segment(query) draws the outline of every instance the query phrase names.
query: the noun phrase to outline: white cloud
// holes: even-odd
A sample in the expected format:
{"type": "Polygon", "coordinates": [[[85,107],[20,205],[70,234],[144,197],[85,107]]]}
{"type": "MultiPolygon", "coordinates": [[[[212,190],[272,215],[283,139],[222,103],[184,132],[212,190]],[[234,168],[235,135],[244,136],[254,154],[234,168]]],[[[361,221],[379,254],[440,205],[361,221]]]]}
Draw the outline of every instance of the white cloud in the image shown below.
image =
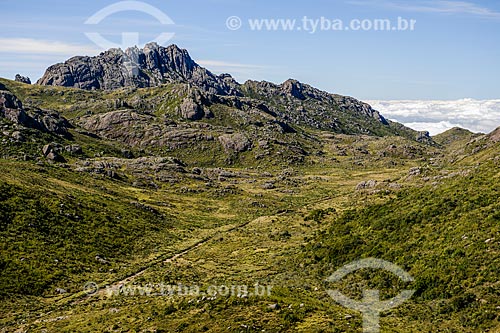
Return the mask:
{"type": "Polygon", "coordinates": [[[58,41],[52,41],[27,38],[0,38],[0,53],[23,54],[34,54],[41,55],[39,54],[54,55],[66,55],[70,56],[79,55],[92,55],[97,54],[101,51],[93,46],[67,43],[58,41]]]}
{"type": "Polygon", "coordinates": [[[468,129],[474,132],[478,132],[489,133],[500,125],[500,99],[492,100],[461,99],[453,101],[435,101],[413,100],[385,101],[365,101],[387,118],[397,121],[417,130],[426,130],[435,135],[456,126],[468,129]]]}
{"type": "Polygon", "coordinates": [[[429,1],[416,1],[409,4],[396,1],[377,1],[355,0],[348,3],[358,5],[377,5],[392,9],[414,12],[449,14],[465,14],[493,18],[500,18],[500,12],[478,5],[472,2],[462,1],[449,1],[445,0],[429,1]]]}

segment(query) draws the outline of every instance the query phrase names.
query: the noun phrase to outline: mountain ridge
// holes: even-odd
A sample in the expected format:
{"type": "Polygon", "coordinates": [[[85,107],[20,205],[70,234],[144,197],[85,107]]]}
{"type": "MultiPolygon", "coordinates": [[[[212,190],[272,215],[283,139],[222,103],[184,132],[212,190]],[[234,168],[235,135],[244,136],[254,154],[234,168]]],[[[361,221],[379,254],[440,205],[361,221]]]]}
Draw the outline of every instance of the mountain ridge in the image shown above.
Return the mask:
{"type": "Polygon", "coordinates": [[[125,50],[111,49],[93,57],[72,57],[65,62],[50,66],[42,77],[36,82],[39,85],[72,87],[87,90],[115,90],[123,88],[145,88],[160,87],[171,84],[186,84],[189,90],[195,87],[197,97],[183,103],[185,111],[179,111],[193,121],[204,117],[203,109],[215,103],[221,103],[240,109],[244,104],[260,105],[265,111],[277,116],[281,122],[318,129],[347,134],[388,135],[401,135],[416,141],[434,144],[427,132],[418,132],[388,120],[368,104],[351,97],[326,92],[293,79],[289,79],[280,84],[263,81],[248,80],[241,85],[229,74],[216,75],[196,63],[186,50],[174,45],[163,47],[155,43],[148,43],[141,49],[134,47],[125,50]]]}
{"type": "Polygon", "coordinates": [[[88,90],[97,89],[112,90],[125,87],[134,87],[141,88],[158,86],[167,83],[188,83],[193,84],[210,93],[222,95],[236,95],[237,93],[234,88],[236,81],[226,75],[217,76],[196,63],[185,49],[181,49],[174,44],[164,48],[155,43],[147,43],[142,50],[135,46],[123,50],[114,48],[103,52],[96,56],[75,56],[62,63],[50,66],[42,77],[38,80],[36,84],[74,87],[88,90]]]}

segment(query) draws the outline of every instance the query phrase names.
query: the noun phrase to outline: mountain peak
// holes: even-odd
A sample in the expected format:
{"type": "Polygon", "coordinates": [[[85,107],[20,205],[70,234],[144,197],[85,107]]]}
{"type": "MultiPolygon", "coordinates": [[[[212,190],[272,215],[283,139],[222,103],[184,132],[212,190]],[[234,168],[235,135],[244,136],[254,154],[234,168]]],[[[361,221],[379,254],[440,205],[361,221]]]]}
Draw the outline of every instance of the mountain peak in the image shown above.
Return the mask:
{"type": "Polygon", "coordinates": [[[42,78],[38,80],[37,84],[80,88],[87,90],[99,89],[110,90],[129,86],[142,88],[159,86],[165,83],[188,83],[196,85],[201,89],[210,93],[223,95],[234,94],[234,89],[223,80],[197,64],[190,56],[187,50],[179,48],[176,44],[164,47],[153,42],[146,44],[142,50],[136,46],[128,48],[124,51],[120,49],[110,49],[94,57],[87,57],[79,56],[73,57],[63,63],[56,64],[48,68],[42,78]]]}
{"type": "MultiPolygon", "coordinates": [[[[278,116],[285,122],[297,125],[332,131],[338,133],[355,133],[381,135],[400,132],[414,139],[417,133],[403,127],[397,129],[378,112],[369,105],[353,98],[325,92],[294,79],[289,79],[278,85],[270,82],[247,81],[242,85],[237,82],[228,74],[215,75],[195,62],[190,56],[187,50],[180,48],[174,44],[166,47],[153,43],[148,43],[141,49],[136,46],[124,50],[118,49],[111,49],[93,57],[73,57],[65,62],[51,66],[37,83],[41,85],[49,85],[73,87],[89,90],[97,89],[110,90],[126,87],[156,87],[166,84],[188,84],[196,88],[206,99],[242,109],[256,107],[278,116]]],[[[199,100],[195,98],[193,102],[188,100],[185,104],[186,109],[201,111],[201,106],[197,104],[199,100]]],[[[425,135],[418,135],[419,140],[431,140],[425,135]]]]}
{"type": "Polygon", "coordinates": [[[297,80],[292,79],[288,79],[280,85],[282,91],[292,96],[301,100],[305,99],[305,97],[302,92],[302,84],[297,80]]]}
{"type": "MultiPolygon", "coordinates": [[[[144,50],[149,49],[157,49],[161,47],[155,42],[151,42],[146,44],[145,43],[144,50]]],[[[175,45],[173,44],[169,46],[166,48],[174,47],[178,49],[179,48],[175,45]]]]}
{"type": "MultiPolygon", "coordinates": [[[[180,53],[189,56],[189,54],[187,50],[181,48],[175,44],[172,44],[166,47],[164,47],[160,45],[156,42],[150,42],[144,45],[143,52],[157,51],[162,49],[166,49],[168,53],[180,53]]],[[[134,47],[140,50],[137,46],[134,47]]]]}

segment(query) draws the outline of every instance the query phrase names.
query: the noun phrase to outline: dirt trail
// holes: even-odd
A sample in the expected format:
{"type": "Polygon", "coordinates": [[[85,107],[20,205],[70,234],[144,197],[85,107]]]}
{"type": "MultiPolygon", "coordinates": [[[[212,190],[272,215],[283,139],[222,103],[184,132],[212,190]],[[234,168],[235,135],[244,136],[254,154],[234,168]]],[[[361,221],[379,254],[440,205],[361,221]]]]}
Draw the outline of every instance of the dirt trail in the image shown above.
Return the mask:
{"type": "MultiPolygon", "coordinates": [[[[134,279],[144,274],[148,269],[161,263],[170,263],[183,256],[197,249],[213,239],[217,236],[220,236],[220,233],[216,233],[208,237],[167,258],[157,259],[135,273],[121,280],[116,281],[106,286],[108,288],[99,288],[95,293],[87,294],[81,292],[70,295],[58,301],[55,305],[58,307],[68,304],[72,306],[86,302],[92,299],[96,296],[101,297],[105,296],[107,289],[119,288],[120,285],[124,285],[132,283],[134,279]]],[[[278,216],[286,213],[282,213],[271,216],[261,216],[257,218],[232,227],[224,231],[225,234],[245,227],[253,222],[257,222],[262,219],[272,218],[274,216],[278,216]]],[[[53,312],[52,310],[39,315],[38,319],[32,322],[34,324],[44,322],[50,322],[64,319],[68,316],[60,316],[53,318],[42,319],[53,312]]]]}
{"type": "MultiPolygon", "coordinates": [[[[165,259],[157,260],[151,263],[137,272],[130,276],[129,276],[122,280],[114,282],[108,286],[112,289],[117,288],[122,285],[130,284],[136,278],[144,274],[147,270],[156,265],[160,263],[170,263],[183,256],[193,251],[202,246],[213,239],[221,234],[217,234],[206,238],[194,244],[172,256],[165,259]]],[[[243,228],[253,222],[258,222],[259,220],[274,217],[272,216],[262,216],[257,218],[235,226],[228,229],[223,233],[227,233],[243,228]]],[[[100,289],[97,295],[105,295],[105,289],[100,289]]],[[[283,213],[275,215],[276,216],[283,215],[283,213]]]]}
{"type": "MultiPolygon", "coordinates": [[[[57,309],[67,305],[71,306],[87,302],[97,297],[105,297],[106,293],[107,288],[114,288],[118,288],[122,285],[130,284],[138,277],[144,274],[149,269],[161,263],[170,263],[181,257],[186,255],[211,241],[216,237],[220,236],[221,233],[214,233],[214,234],[199,241],[191,245],[177,253],[166,258],[158,258],[136,272],[120,280],[112,282],[106,286],[106,288],[98,288],[96,292],[91,294],[80,292],[70,295],[54,303],[51,310],[38,315],[38,318],[31,323],[32,324],[55,321],[64,319],[68,316],[61,316],[50,318],[43,318],[48,316],[57,309]]],[[[263,219],[268,219],[292,213],[292,211],[284,211],[273,215],[260,216],[254,219],[229,228],[223,232],[225,234],[245,227],[254,222],[258,222],[263,219]]],[[[320,199],[308,204],[309,207],[319,205],[317,204],[333,199],[330,197],[324,197],[320,199]]],[[[20,329],[30,324],[30,323],[25,323],[20,329]]]]}

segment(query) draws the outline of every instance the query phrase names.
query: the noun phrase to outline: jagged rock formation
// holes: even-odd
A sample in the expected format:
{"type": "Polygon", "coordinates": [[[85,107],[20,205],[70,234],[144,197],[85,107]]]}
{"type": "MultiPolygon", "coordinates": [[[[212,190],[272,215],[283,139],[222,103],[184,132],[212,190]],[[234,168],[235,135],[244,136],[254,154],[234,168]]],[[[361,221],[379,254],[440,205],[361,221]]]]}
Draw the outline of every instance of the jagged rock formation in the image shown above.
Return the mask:
{"type": "MultiPolygon", "coordinates": [[[[400,124],[389,121],[369,105],[353,98],[325,92],[293,79],[288,80],[279,85],[264,81],[248,81],[243,84],[236,82],[229,74],[215,75],[195,62],[186,51],[174,45],[163,47],[151,42],[142,49],[135,47],[126,50],[112,49],[93,57],[74,57],[63,63],[51,66],[37,83],[41,85],[51,85],[89,89],[112,90],[125,87],[157,87],[167,84],[175,84],[183,86],[184,92],[177,94],[181,102],[176,102],[176,111],[184,120],[197,121],[214,117],[213,106],[222,105],[251,114],[256,113],[268,115],[281,133],[295,133],[294,126],[305,126],[310,128],[346,134],[361,134],[377,136],[397,135],[428,144],[433,144],[432,138],[424,133],[418,133],[400,124]]],[[[133,108],[147,112],[162,104],[162,99],[148,105],[146,101],[141,99],[126,102],[116,100],[117,108],[133,108]]],[[[84,128],[95,127],[86,123],[84,128]]]]}
{"type": "Polygon", "coordinates": [[[2,85],[0,85],[0,118],[4,118],[15,124],[30,128],[61,135],[67,135],[68,131],[66,130],[71,126],[68,121],[64,118],[56,111],[44,110],[36,108],[32,109],[25,109],[19,99],[2,85]]]}
{"type": "Polygon", "coordinates": [[[194,62],[186,50],[180,49],[175,44],[165,48],[153,43],[149,43],[142,50],[136,47],[130,48],[124,51],[120,49],[111,49],[95,57],[81,56],[74,57],[63,63],[54,65],[48,68],[42,78],[38,80],[37,84],[73,87],[90,90],[95,89],[111,90],[123,87],[152,87],[161,85],[165,83],[187,83],[195,85],[210,93],[225,95],[232,95],[237,94],[235,81],[228,75],[217,76],[194,62]]]}
{"type": "Polygon", "coordinates": [[[247,81],[241,87],[243,94],[258,100],[266,101],[266,107],[275,113],[286,122],[298,125],[304,125],[318,129],[330,130],[339,133],[377,134],[373,127],[377,127],[383,131],[391,131],[389,122],[377,111],[367,104],[353,98],[325,92],[306,84],[301,83],[295,80],[290,79],[279,85],[264,81],[247,81]]]}
{"type": "Polygon", "coordinates": [[[247,137],[240,133],[236,133],[234,134],[228,134],[219,136],[219,140],[226,152],[242,152],[247,150],[251,148],[252,143],[247,137]]]}
{"type": "Polygon", "coordinates": [[[433,142],[429,132],[427,131],[421,131],[419,132],[418,132],[416,137],[416,141],[427,144],[432,144],[433,142]]]}
{"type": "Polygon", "coordinates": [[[29,77],[21,76],[20,74],[16,74],[15,79],[16,82],[19,82],[27,84],[31,84],[31,81],[29,77]]]}

